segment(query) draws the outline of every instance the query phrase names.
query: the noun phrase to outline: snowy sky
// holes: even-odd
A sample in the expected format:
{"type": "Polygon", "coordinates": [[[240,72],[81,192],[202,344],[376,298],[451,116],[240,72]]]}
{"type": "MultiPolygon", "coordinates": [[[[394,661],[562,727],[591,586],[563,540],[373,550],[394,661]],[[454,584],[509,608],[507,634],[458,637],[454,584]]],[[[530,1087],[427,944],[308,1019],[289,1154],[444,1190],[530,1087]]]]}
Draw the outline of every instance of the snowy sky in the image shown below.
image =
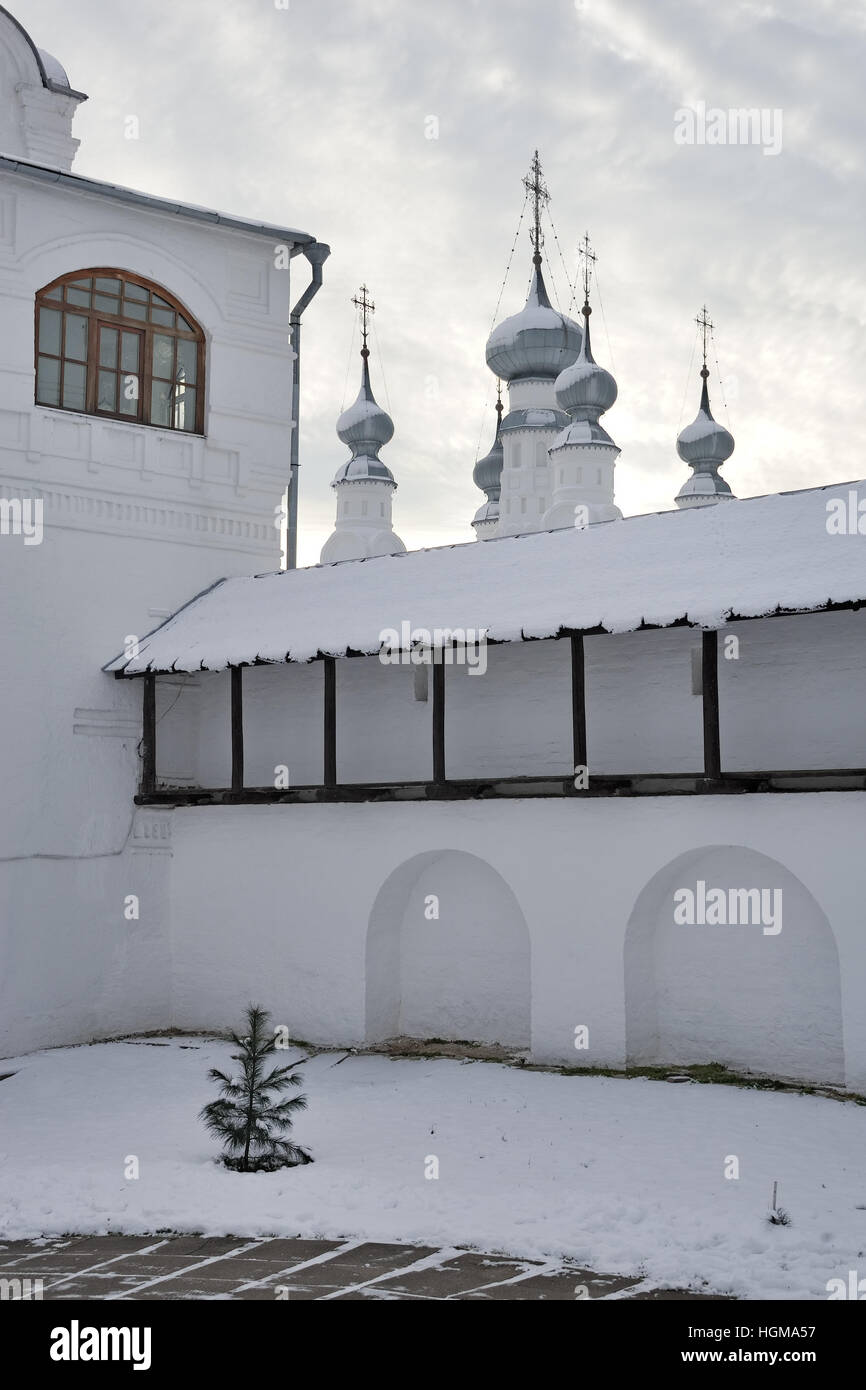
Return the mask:
{"type": "MultiPolygon", "coordinates": [[[[323,288],[304,320],[299,563],[314,563],[335,515],[330,479],[346,453],[333,431],[340,407],[356,393],[353,292],[366,279],[377,304],[373,388],[395,419],[395,437],[383,454],[398,479],[394,525],[410,548],[473,538],[469,523],[482,498],[470,479],[480,437],[485,452],[492,436],[494,384],[483,351],[523,201],[522,178],[538,145],[551,194],[551,213],[572,279],[577,241],[588,228],[599,256],[601,303],[593,320],[594,355],[615,373],[621,394],[605,423],[621,449],[616,498],[625,513],[668,508],[687,471],[674,452],[677,429],[695,415],[699,390],[693,318],[705,300],[714,319],[727,416],[713,362],[712,404],[738,441],[725,473],[738,496],[861,477],[864,349],[864,194],[866,10],[861,0],[537,0],[287,0],[230,0],[74,0],[11,0],[7,7],[90,97],[75,121],[81,144],[75,171],[254,218],[300,227],[332,245],[323,288]],[[701,102],[710,108],[754,107],[781,112],[781,151],[767,156],[760,144],[676,144],[676,110],[701,102]],[[124,117],[139,116],[141,139],[124,139],[124,117]]],[[[520,308],[528,279],[531,250],[523,230],[498,317],[520,308]]],[[[553,236],[546,244],[563,308],[570,296],[553,236]]]]}

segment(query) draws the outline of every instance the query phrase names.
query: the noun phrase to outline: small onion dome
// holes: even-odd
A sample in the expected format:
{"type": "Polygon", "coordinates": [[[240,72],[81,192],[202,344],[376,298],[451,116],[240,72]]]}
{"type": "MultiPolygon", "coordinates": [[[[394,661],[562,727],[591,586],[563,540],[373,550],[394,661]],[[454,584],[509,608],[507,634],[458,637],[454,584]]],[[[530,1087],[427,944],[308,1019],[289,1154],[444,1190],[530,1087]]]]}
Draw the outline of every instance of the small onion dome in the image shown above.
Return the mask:
{"type": "Polygon", "coordinates": [[[511,381],[523,378],[553,379],[577,358],[582,343],[582,332],[577,323],[552,308],[548,297],[540,265],[536,265],[525,307],[520,312],[507,318],[493,329],[486,346],[486,364],[502,380],[511,381]]]}
{"type": "Polygon", "coordinates": [[[733,437],[726,428],[714,420],[710,409],[707,383],[708,371],[705,366],[702,370],[703,384],[700,408],[696,419],[681,431],[677,438],[677,452],[682,459],[693,467],[702,464],[719,465],[729,458],[734,450],[735,444],[733,437]]]}
{"type": "Polygon", "coordinates": [[[367,356],[364,356],[361,388],[355,402],[342,413],[337,422],[337,436],[357,454],[367,451],[374,456],[382,446],[390,441],[394,433],[393,419],[375,401],[371,389],[367,356]]]}
{"type": "Polygon", "coordinates": [[[558,404],[575,420],[598,422],[599,416],[615,403],[618,393],[617,384],[611,373],[597,364],[592,356],[589,321],[590,310],[588,304],[584,306],[585,327],[581,349],[576,361],[561,372],[555,381],[555,393],[558,404]]]}
{"type": "Polygon", "coordinates": [[[732,454],[736,443],[729,431],[714,420],[710,409],[707,383],[708,371],[705,365],[701,372],[703,383],[700,408],[696,419],[681,431],[677,439],[677,453],[693,470],[674,501],[681,508],[700,506],[723,500],[735,500],[728,482],[719,475],[718,469],[732,454]]]}
{"type": "Polygon", "coordinates": [[[378,450],[390,441],[394,432],[393,420],[374,400],[370,383],[367,349],[362,350],[363,363],[361,388],[355,402],[342,413],[337,422],[337,435],[351,450],[353,456],[337,470],[332,485],[358,481],[379,481],[396,488],[396,483],[390,469],[378,458],[378,450]]]}
{"type": "Polygon", "coordinates": [[[503,448],[498,428],[495,439],[488,453],[477,461],[473,470],[473,481],[478,488],[487,494],[489,500],[499,497],[501,486],[501,476],[503,465],[503,448]]]}

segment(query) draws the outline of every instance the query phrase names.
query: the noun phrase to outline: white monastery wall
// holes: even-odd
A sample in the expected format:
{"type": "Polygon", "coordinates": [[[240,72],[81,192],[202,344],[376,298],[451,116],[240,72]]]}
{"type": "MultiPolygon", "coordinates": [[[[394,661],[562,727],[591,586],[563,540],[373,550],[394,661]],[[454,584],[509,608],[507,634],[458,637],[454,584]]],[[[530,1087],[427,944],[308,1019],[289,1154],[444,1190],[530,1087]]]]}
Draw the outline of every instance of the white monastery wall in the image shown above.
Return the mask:
{"type": "MultiPolygon", "coordinates": [[[[276,269],[270,240],[5,175],[0,182],[0,292],[4,329],[0,342],[0,496],[44,501],[43,543],[25,547],[22,535],[0,536],[0,709],[0,756],[4,785],[0,822],[0,1050],[12,1051],[165,1024],[171,963],[165,874],[169,818],[133,817],[141,730],[141,686],[104,676],[99,668],[130,634],[140,636],[219,577],[277,568],[280,536],[273,519],[287,480],[292,402],[288,340],[289,271],[276,269]],[[179,298],[203,327],[207,345],[206,436],[202,437],[34,406],[34,300],[37,290],[64,273],[93,267],[119,267],[153,280],[179,298]],[[139,920],[123,918],[128,895],[141,896],[139,920]]],[[[164,756],[183,774],[190,755],[183,738],[173,749],[169,723],[160,726],[164,756]]],[[[170,685],[160,692],[161,713],[179,691],[170,685]]]]}
{"type": "Polygon", "coordinates": [[[354,1045],[399,1033],[522,1043],[530,1000],[532,1057],[573,1065],[674,1064],[713,1060],[753,1069],[866,1086],[866,939],[862,926],[866,795],[859,793],[776,794],[747,796],[390,804],[209,807],[173,811],[171,1023],[182,1028],[223,1027],[254,996],[297,1036],[317,1043],[354,1045]],[[777,887],[784,896],[781,931],[766,935],[762,926],[673,926],[674,891],[703,877],[710,887],[777,887]],[[589,1048],[575,1050],[575,1028],[589,1028],[589,1048]],[[438,920],[424,916],[430,894],[438,898],[438,920]]]}

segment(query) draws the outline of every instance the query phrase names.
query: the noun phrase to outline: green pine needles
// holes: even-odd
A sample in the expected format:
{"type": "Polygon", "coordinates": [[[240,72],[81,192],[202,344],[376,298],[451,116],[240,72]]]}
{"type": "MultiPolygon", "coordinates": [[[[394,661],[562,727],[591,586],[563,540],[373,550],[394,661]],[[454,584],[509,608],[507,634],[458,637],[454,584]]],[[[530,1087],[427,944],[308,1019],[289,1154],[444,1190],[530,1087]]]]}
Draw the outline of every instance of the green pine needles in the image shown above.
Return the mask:
{"type": "Polygon", "coordinates": [[[276,1067],[266,1074],[265,1065],[276,1049],[275,1033],[269,1027],[269,1014],[257,1006],[249,1005],[246,1017],[246,1036],[230,1033],[230,1038],[239,1050],[231,1056],[241,1067],[240,1076],[230,1076],[217,1069],[210,1069],[208,1079],[220,1083],[221,1097],[203,1107],[199,1115],[209,1132],[223,1142],[223,1164],[236,1171],[269,1171],[314,1161],[308,1152],[284,1136],[291,1129],[294,1115],[308,1105],[304,1094],[281,1099],[285,1091],[302,1083],[295,1070],[306,1060],[276,1067]]]}

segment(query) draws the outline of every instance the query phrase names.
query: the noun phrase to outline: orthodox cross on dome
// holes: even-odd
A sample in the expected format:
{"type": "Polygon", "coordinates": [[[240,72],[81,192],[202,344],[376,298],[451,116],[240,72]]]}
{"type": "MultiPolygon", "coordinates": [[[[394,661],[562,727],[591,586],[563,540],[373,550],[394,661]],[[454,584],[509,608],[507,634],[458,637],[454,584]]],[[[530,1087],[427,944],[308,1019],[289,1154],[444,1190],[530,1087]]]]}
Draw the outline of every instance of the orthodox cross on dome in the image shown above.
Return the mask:
{"type": "Polygon", "coordinates": [[[588,315],[591,311],[589,304],[589,290],[594,267],[597,260],[597,256],[592,249],[588,232],[586,232],[578,248],[578,253],[582,266],[582,273],[584,292],[584,301],[583,314],[588,315]]]}
{"type": "Polygon", "coordinates": [[[536,148],[528,175],[523,178],[524,187],[533,200],[533,228],[529,231],[534,250],[533,263],[538,268],[542,264],[541,249],[543,242],[543,235],[541,229],[541,210],[549,201],[549,192],[543,178],[538,149],[536,148]]]}
{"type": "Polygon", "coordinates": [[[701,331],[702,337],[703,365],[701,372],[701,376],[706,379],[709,375],[707,364],[707,348],[709,335],[712,333],[714,325],[709,317],[706,305],[705,304],[695,320],[701,331]]]}
{"type": "Polygon", "coordinates": [[[362,340],[363,344],[361,352],[362,357],[366,359],[370,354],[367,346],[368,318],[375,310],[375,305],[368,296],[368,290],[365,284],[362,284],[358,295],[352,297],[351,303],[361,310],[362,328],[362,340]]]}
{"type": "Polygon", "coordinates": [[[495,409],[497,414],[497,435],[501,426],[503,411],[503,406],[501,388],[501,380],[497,379],[497,400],[495,409]]]}

